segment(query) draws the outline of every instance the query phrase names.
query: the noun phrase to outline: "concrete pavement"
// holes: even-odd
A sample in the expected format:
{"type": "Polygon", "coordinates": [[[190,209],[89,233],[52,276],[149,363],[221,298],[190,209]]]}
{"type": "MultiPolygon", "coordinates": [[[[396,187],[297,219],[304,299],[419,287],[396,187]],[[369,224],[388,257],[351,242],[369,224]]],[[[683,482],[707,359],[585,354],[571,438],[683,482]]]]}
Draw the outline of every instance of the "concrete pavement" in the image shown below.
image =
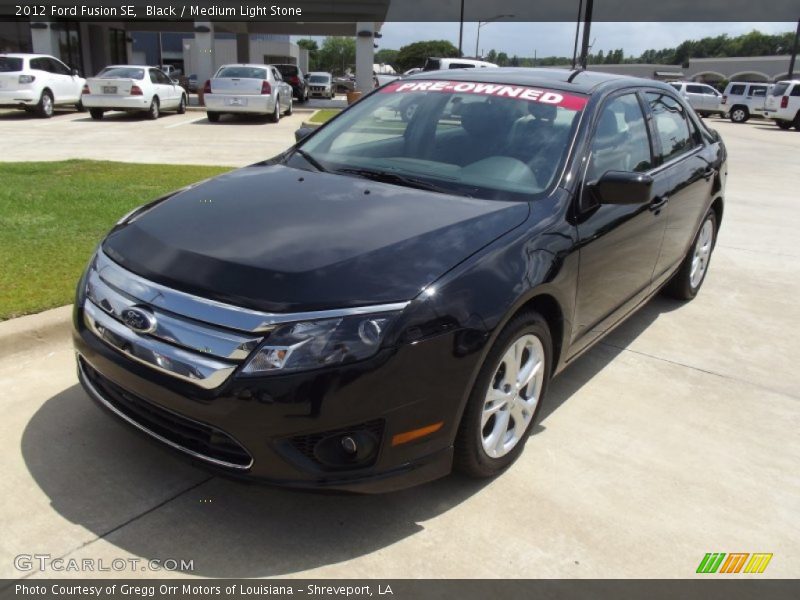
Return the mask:
{"type": "MultiPolygon", "coordinates": [[[[737,126],[714,118],[708,122],[722,133],[731,154],[726,210],[721,233],[704,288],[695,300],[685,305],[658,297],[572,366],[552,385],[543,417],[519,462],[494,481],[477,482],[454,476],[413,490],[385,496],[369,497],[292,492],[213,478],[129,431],[96,408],[77,385],[69,340],[63,335],[0,359],[4,417],[1,421],[0,576],[15,578],[14,555],[43,553],[65,558],[194,560],[194,570],[176,575],[258,577],[691,577],[706,552],[770,552],[775,555],[763,577],[796,577],[800,570],[800,379],[800,346],[794,333],[800,321],[800,251],[796,246],[800,210],[791,178],[800,165],[800,133],[757,122],[737,126]]],[[[96,576],[171,575],[127,569],[96,576]]],[[[32,576],[93,576],[89,573],[33,572],[32,576]]],[[[230,135],[230,150],[235,155],[236,135],[230,135]]],[[[232,131],[255,129],[231,124],[232,131]]]]}

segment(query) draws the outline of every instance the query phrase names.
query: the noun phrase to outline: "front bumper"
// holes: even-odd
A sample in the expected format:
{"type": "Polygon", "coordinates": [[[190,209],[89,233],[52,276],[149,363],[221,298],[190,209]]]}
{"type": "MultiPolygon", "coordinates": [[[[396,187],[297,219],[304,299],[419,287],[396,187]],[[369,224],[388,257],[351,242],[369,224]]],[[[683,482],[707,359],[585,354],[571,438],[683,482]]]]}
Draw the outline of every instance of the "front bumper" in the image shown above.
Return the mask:
{"type": "Polygon", "coordinates": [[[476,360],[456,352],[458,332],[439,335],[426,341],[384,350],[370,359],[337,368],[266,377],[246,377],[235,374],[219,388],[210,391],[180,380],[133,361],[108,345],[86,328],[79,304],[74,317],[74,343],[78,356],[80,381],[91,398],[131,426],[199,464],[218,473],[290,487],[341,490],[374,493],[392,491],[433,480],[449,473],[452,465],[452,448],[466,385],[476,360]],[[319,462],[313,451],[314,441],[348,431],[358,431],[368,426],[379,441],[373,461],[351,468],[345,465],[332,468],[319,462]],[[433,434],[402,445],[392,445],[393,436],[440,421],[444,425],[433,434]],[[196,430],[208,432],[204,441],[196,441],[196,430]],[[216,443],[222,450],[208,450],[208,443],[216,443]],[[130,409],[130,401],[139,405],[130,409]]]}
{"type": "Polygon", "coordinates": [[[207,110],[214,112],[237,113],[266,114],[270,114],[274,111],[275,105],[275,101],[271,95],[240,95],[218,94],[204,94],[204,102],[207,110]]]}

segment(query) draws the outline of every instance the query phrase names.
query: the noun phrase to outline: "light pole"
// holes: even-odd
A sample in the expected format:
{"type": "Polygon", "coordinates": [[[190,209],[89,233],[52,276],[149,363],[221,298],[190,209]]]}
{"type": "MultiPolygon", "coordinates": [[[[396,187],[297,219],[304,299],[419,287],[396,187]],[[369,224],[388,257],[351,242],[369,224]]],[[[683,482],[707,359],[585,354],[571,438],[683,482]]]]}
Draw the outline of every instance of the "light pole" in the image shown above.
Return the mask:
{"type": "Polygon", "coordinates": [[[475,56],[476,60],[479,56],[479,50],[480,28],[488,24],[504,18],[512,18],[515,16],[512,14],[501,14],[493,17],[482,22],[478,20],[478,26],[476,39],[475,56]]]}

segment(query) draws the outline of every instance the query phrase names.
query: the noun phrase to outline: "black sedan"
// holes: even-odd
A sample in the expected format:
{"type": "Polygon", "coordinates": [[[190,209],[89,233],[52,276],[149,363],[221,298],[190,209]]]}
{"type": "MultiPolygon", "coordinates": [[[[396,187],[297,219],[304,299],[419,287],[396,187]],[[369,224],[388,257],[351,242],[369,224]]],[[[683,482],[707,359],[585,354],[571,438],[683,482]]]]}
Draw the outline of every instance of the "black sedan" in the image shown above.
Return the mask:
{"type": "Polygon", "coordinates": [[[519,457],[546,398],[550,380],[658,291],[686,301],[696,296],[706,275],[721,220],[727,167],[725,146],[668,84],[590,72],[543,69],[487,69],[425,73],[386,85],[355,104],[278,157],[190,187],[147,204],[122,219],[99,246],[78,286],[73,325],[80,381],[94,401],[141,432],[217,471],[281,485],[379,492],[417,484],[448,474],[453,467],[478,478],[496,475],[519,457]],[[406,121],[397,109],[411,99],[417,108],[406,121]]]}

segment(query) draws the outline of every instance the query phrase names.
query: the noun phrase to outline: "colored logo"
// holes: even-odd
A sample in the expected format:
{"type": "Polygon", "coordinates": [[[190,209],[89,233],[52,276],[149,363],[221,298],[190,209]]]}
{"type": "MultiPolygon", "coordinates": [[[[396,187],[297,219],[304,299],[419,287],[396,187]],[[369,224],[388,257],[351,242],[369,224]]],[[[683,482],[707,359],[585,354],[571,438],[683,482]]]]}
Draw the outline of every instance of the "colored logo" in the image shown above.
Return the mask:
{"type": "Polygon", "coordinates": [[[774,555],[770,553],[707,553],[701,561],[697,568],[696,572],[704,574],[717,573],[723,574],[748,573],[748,574],[763,573],[774,555]]]}
{"type": "Polygon", "coordinates": [[[156,319],[154,314],[145,309],[134,307],[123,309],[120,316],[124,324],[134,331],[141,333],[152,333],[156,328],[156,319]]]}

